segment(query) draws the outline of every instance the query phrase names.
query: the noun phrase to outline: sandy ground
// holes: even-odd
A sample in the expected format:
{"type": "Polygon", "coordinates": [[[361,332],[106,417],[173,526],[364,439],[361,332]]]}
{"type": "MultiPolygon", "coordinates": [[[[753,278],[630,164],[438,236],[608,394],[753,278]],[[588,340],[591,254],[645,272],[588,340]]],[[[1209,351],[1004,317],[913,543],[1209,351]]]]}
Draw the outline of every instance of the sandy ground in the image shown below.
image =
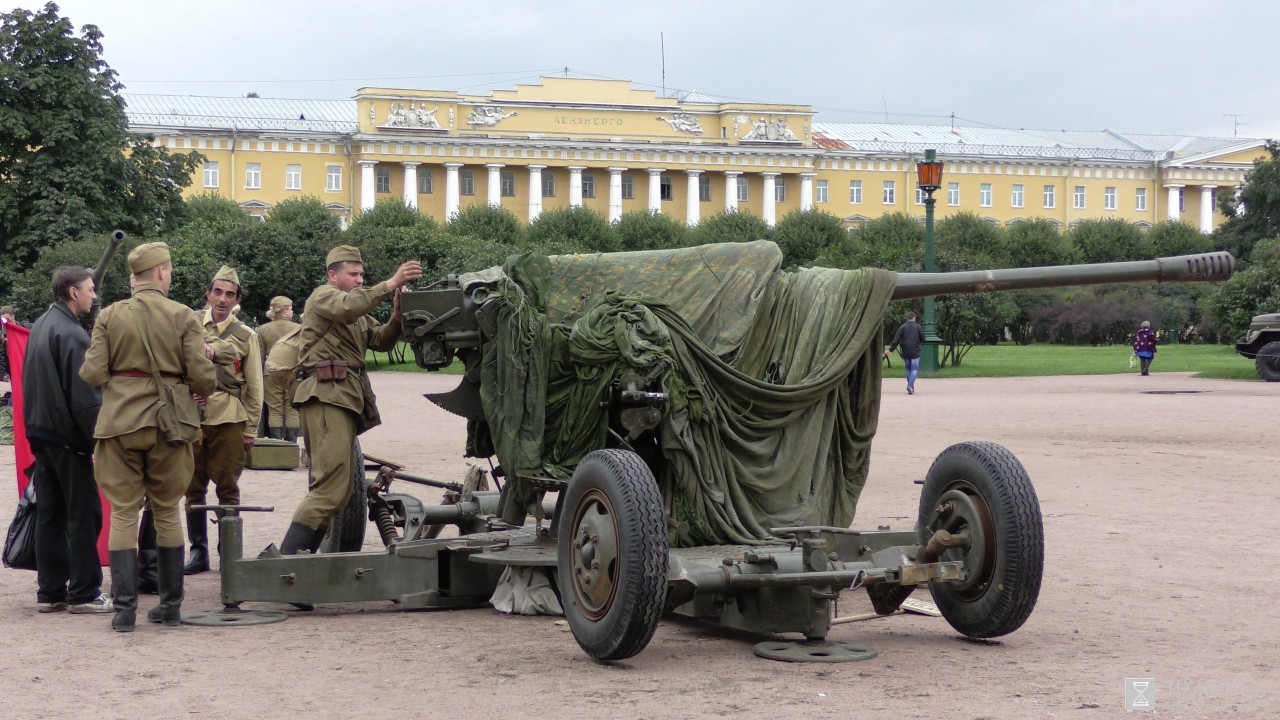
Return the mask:
{"type": "MultiPolygon", "coordinates": [[[[756,658],[750,646],[762,638],[666,619],[646,651],[612,667],[590,661],[555,617],[505,617],[489,609],[405,614],[386,603],[327,606],[274,625],[240,628],[142,626],[131,635],[111,633],[106,616],[36,615],[33,573],[0,569],[0,717],[465,718],[538,715],[557,718],[796,717],[1101,718],[1123,716],[1124,678],[1154,678],[1159,717],[1276,717],[1280,692],[1280,615],[1263,592],[1280,561],[1280,552],[1266,545],[1280,511],[1277,453],[1280,384],[1200,380],[1177,374],[1011,379],[922,380],[916,396],[907,396],[900,380],[888,380],[871,474],[855,526],[912,526],[921,478],[936,454],[958,440],[981,439],[1003,443],[1021,459],[1036,485],[1046,521],[1045,583],[1036,610],[1022,629],[993,643],[961,639],[942,619],[905,615],[836,627],[830,638],[871,646],[881,654],[868,662],[837,665],[786,664],[756,658]]],[[[442,480],[462,478],[463,423],[423,401],[419,393],[449,387],[450,377],[382,373],[374,379],[387,423],[364,437],[365,450],[442,480]]],[[[276,514],[250,516],[245,527],[247,553],[280,539],[305,485],[305,472],[247,472],[242,482],[244,503],[275,505],[276,514]]],[[[218,575],[212,572],[188,579],[186,610],[218,608],[218,575]]],[[[16,500],[13,481],[0,482],[0,527],[7,527],[16,500]]],[[[841,615],[869,609],[864,595],[845,593],[841,615]]],[[[0,451],[0,477],[13,478],[13,454],[0,451]]]]}

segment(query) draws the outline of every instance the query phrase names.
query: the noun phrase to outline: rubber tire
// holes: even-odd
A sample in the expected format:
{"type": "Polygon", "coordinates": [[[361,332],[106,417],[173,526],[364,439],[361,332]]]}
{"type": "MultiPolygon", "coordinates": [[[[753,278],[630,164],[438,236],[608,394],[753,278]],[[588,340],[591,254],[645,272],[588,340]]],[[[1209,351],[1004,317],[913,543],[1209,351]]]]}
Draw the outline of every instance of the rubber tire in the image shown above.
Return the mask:
{"type": "MultiPolygon", "coordinates": [[[[1024,624],[1035,606],[1041,585],[1043,566],[1043,521],[1037,495],[1023,466],[1008,449],[991,442],[964,442],[949,447],[938,456],[927,474],[921,495],[919,517],[920,541],[923,546],[932,534],[930,523],[939,498],[951,489],[963,486],[976,493],[984,500],[990,515],[994,538],[994,559],[986,589],[976,597],[965,597],[952,583],[933,581],[930,586],[934,601],[950,625],[961,634],[975,638],[991,638],[1011,633],[1024,624]]],[[[967,556],[963,551],[951,550],[943,555],[943,561],[967,556]]]]}
{"type": "MultiPolygon", "coordinates": [[[[362,550],[368,521],[368,506],[367,485],[364,469],[364,458],[358,439],[353,442],[353,491],[347,503],[335,516],[328,532],[322,542],[320,548],[320,553],[349,552],[357,552],[362,550]]],[[[310,468],[307,477],[310,479],[310,468]]]]}
{"type": "Polygon", "coordinates": [[[1255,360],[1255,366],[1259,377],[1266,382],[1280,382],[1280,341],[1273,341],[1262,346],[1257,353],[1255,360]]]}
{"type": "Polygon", "coordinates": [[[662,614],[667,590],[669,559],[666,516],[657,482],[648,466],[633,452],[617,449],[591,451],[578,465],[567,488],[558,523],[558,558],[557,581],[566,618],[576,641],[589,656],[600,661],[624,660],[641,652],[652,639],[662,614]],[[611,507],[617,539],[614,592],[599,619],[592,619],[579,607],[576,595],[577,583],[570,568],[579,504],[591,490],[602,494],[611,507]]]}

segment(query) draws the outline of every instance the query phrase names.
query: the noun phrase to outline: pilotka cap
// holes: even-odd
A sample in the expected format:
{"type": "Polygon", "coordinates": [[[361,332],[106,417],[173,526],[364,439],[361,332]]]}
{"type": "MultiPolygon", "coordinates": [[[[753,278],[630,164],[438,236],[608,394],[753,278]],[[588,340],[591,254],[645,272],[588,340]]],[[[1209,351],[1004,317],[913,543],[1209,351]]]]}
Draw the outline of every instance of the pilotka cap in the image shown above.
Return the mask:
{"type": "Polygon", "coordinates": [[[131,272],[136,274],[141,273],[171,260],[169,245],[163,242],[153,242],[140,245],[129,253],[128,262],[131,272]]]}

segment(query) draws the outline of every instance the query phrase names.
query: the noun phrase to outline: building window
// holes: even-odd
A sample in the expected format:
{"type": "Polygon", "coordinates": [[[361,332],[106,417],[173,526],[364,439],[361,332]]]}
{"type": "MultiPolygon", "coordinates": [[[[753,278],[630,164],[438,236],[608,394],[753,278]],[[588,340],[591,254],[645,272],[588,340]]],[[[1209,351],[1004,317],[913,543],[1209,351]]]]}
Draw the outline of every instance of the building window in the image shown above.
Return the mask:
{"type": "Polygon", "coordinates": [[[698,178],[699,182],[699,198],[700,202],[709,202],[711,199],[711,178],[706,176],[701,176],[698,178]]]}
{"type": "Polygon", "coordinates": [[[540,174],[541,180],[541,189],[543,197],[555,197],[556,188],[555,175],[545,171],[540,174]]]}
{"type": "Polygon", "coordinates": [[[659,191],[660,189],[660,199],[664,201],[673,200],[674,195],[673,182],[671,177],[662,176],[660,179],[659,191]]]}
{"type": "Polygon", "coordinates": [[[218,174],[219,170],[217,161],[209,161],[204,163],[203,170],[203,186],[206,188],[219,188],[219,178],[218,174]]]}
{"type": "Polygon", "coordinates": [[[1116,210],[1117,201],[1116,198],[1116,187],[1106,187],[1104,191],[1104,206],[1106,210],[1116,210]]]}
{"type": "Polygon", "coordinates": [[[595,198],[595,178],[594,174],[588,173],[583,173],[581,177],[581,182],[582,198],[595,198]]]}
{"type": "Polygon", "coordinates": [[[500,194],[504,197],[514,197],[516,194],[516,181],[514,171],[502,171],[500,174],[500,194]]]}
{"type": "Polygon", "coordinates": [[[1218,206],[1217,195],[1217,189],[1215,188],[1210,190],[1210,207],[1214,209],[1215,211],[1218,206]]]}
{"type": "Polygon", "coordinates": [[[895,190],[895,181],[883,181],[882,198],[882,203],[886,205],[894,205],[896,201],[895,190]]]}
{"type": "Polygon", "coordinates": [[[326,168],[326,190],[332,192],[342,191],[342,166],[338,165],[328,165],[326,168]]]}
{"type": "Polygon", "coordinates": [[[947,199],[948,205],[954,207],[959,206],[960,202],[960,190],[958,182],[948,182],[947,199]]]}
{"type": "Polygon", "coordinates": [[[1178,188],[1178,208],[1180,213],[1185,212],[1185,188],[1178,188]]]}
{"type": "Polygon", "coordinates": [[[301,190],[302,186],[301,168],[301,164],[288,164],[286,167],[285,181],[285,190],[301,190]]]}
{"type": "Polygon", "coordinates": [[[377,167],[375,170],[375,189],[377,193],[389,193],[391,190],[391,173],[389,168],[383,167],[377,167]]]}
{"type": "Polygon", "coordinates": [[[1145,211],[1147,208],[1147,197],[1146,188],[1139,188],[1136,190],[1135,203],[1135,209],[1138,211],[1145,211]]]}
{"type": "Polygon", "coordinates": [[[261,163],[246,163],[246,172],[245,185],[246,189],[261,189],[261,163]]]}
{"type": "Polygon", "coordinates": [[[634,199],[634,180],[633,176],[624,173],[621,177],[621,193],[624,200],[634,199]]]}
{"type": "Polygon", "coordinates": [[[418,179],[418,194],[433,194],[433,174],[431,168],[418,168],[417,181],[418,179]]]}
{"type": "Polygon", "coordinates": [[[828,203],[828,180],[816,180],[815,196],[817,203],[828,203]]]}
{"type": "Polygon", "coordinates": [[[1073,203],[1073,209],[1085,209],[1085,186],[1074,186],[1073,203]]]}
{"type": "Polygon", "coordinates": [[[861,204],[862,200],[862,182],[859,180],[850,180],[850,204],[861,204]]]}
{"type": "Polygon", "coordinates": [[[748,182],[745,177],[739,176],[736,183],[737,193],[737,198],[739,202],[747,202],[749,199],[749,191],[748,182]]]}
{"type": "Polygon", "coordinates": [[[475,195],[475,179],[473,170],[459,170],[459,183],[460,195],[471,196],[475,195]]]}
{"type": "Polygon", "coordinates": [[[926,195],[925,191],[917,185],[915,195],[915,203],[918,205],[923,205],[925,201],[926,195]]]}
{"type": "Polygon", "coordinates": [[[1015,208],[1022,208],[1024,205],[1024,184],[1014,184],[1013,187],[1011,197],[1011,205],[1015,208]]]}
{"type": "Polygon", "coordinates": [[[1043,194],[1044,201],[1043,205],[1045,209],[1051,209],[1055,207],[1055,186],[1051,185],[1044,185],[1043,194]]]}
{"type": "Polygon", "coordinates": [[[784,180],[781,176],[775,179],[775,183],[774,187],[775,191],[775,202],[781,203],[786,201],[786,185],[784,180]]]}
{"type": "Polygon", "coordinates": [[[992,183],[982,183],[980,186],[980,207],[992,207],[992,183]]]}

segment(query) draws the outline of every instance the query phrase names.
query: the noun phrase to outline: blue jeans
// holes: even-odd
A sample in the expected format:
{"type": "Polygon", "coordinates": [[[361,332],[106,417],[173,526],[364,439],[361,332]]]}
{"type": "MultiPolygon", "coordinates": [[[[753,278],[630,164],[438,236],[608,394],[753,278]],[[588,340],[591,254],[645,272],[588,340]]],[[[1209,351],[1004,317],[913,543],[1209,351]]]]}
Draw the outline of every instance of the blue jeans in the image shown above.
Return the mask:
{"type": "Polygon", "coordinates": [[[920,357],[909,359],[904,359],[906,371],[907,384],[908,388],[913,390],[915,381],[918,375],[920,363],[920,357]]]}

